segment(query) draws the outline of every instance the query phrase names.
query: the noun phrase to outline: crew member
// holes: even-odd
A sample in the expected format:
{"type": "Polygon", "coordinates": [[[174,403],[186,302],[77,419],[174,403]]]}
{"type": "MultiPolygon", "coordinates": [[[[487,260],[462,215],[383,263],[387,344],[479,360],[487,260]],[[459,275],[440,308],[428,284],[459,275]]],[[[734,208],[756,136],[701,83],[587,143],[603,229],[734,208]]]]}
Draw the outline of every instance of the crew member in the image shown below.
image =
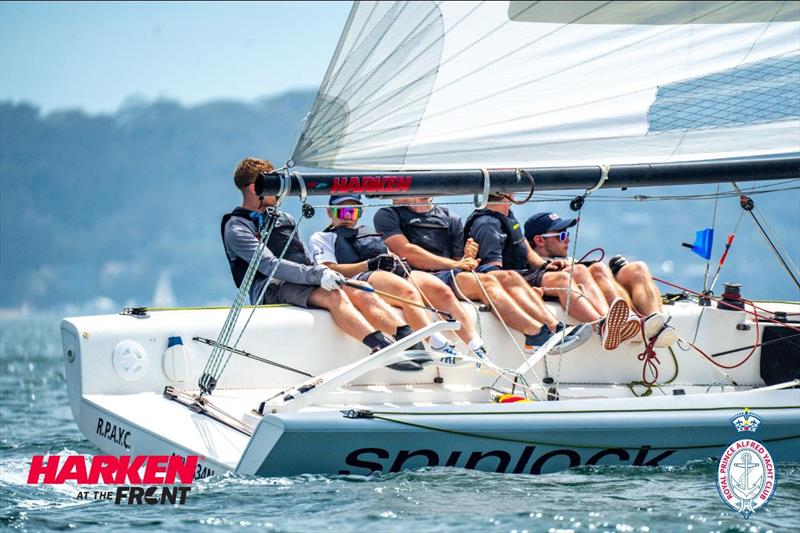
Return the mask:
{"type": "MultiPolygon", "coordinates": [[[[393,206],[381,208],[374,217],[375,229],[383,234],[387,247],[398,256],[406,258],[410,265],[416,269],[431,272],[457,293],[471,300],[477,300],[494,307],[505,323],[524,334],[526,350],[533,351],[547,341],[555,333],[565,326],[549,314],[541,314],[524,291],[520,291],[518,287],[528,288],[523,279],[517,274],[516,279],[503,284],[495,277],[485,273],[472,274],[481,261],[465,254],[463,226],[459,217],[445,208],[431,203],[431,198],[421,197],[396,199],[393,206]]],[[[560,348],[565,351],[576,347],[587,339],[586,335],[567,335],[561,342],[560,348]]]]}
{"type": "MultiPolygon", "coordinates": [[[[311,236],[309,247],[315,263],[324,265],[352,279],[367,282],[376,289],[403,298],[399,299],[386,298],[388,303],[401,309],[411,326],[418,329],[430,324],[430,318],[419,305],[424,305],[423,294],[431,305],[452,315],[462,326],[456,333],[477,357],[484,358],[487,353],[483,341],[477,333],[473,321],[465,311],[452,292],[440,279],[429,273],[412,269],[403,264],[401,259],[389,253],[382,235],[363,225],[359,225],[358,221],[364,210],[360,195],[356,194],[331,195],[327,212],[331,222],[328,228],[311,236]]],[[[458,355],[454,348],[441,333],[435,333],[429,340],[432,349],[446,353],[445,362],[454,362],[458,355]]]]}
{"type": "MultiPolygon", "coordinates": [[[[385,333],[392,335],[402,334],[404,325],[384,301],[371,294],[353,289],[339,289],[345,277],[327,267],[314,265],[296,231],[294,219],[286,213],[278,211],[274,213],[278,218],[263,252],[249,293],[251,304],[288,304],[329,310],[336,324],[349,335],[359,340],[375,352],[394,342],[385,333]],[[267,285],[268,277],[274,269],[274,279],[267,285]],[[283,259],[277,259],[287,246],[283,259]],[[263,298],[258,299],[263,290],[263,298]]],[[[242,195],[242,204],[222,218],[221,227],[222,239],[234,281],[238,288],[242,283],[249,263],[259,244],[260,231],[268,216],[267,209],[276,207],[277,199],[273,196],[258,197],[253,188],[259,172],[272,172],[273,166],[266,160],[248,158],[239,162],[234,174],[234,182],[242,195]]],[[[394,370],[422,370],[420,362],[410,360],[390,365],[394,370]]]]}

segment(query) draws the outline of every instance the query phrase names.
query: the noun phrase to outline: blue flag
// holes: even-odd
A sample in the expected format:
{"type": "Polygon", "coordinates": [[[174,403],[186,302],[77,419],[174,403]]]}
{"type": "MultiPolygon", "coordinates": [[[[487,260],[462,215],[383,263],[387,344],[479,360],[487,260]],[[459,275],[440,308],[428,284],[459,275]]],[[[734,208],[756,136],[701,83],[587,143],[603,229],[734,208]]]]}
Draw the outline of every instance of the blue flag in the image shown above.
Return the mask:
{"type": "Polygon", "coordinates": [[[707,228],[703,230],[696,231],[696,236],[695,243],[691,247],[691,251],[707,260],[710,260],[713,244],[713,238],[714,232],[713,228],[707,228]]]}

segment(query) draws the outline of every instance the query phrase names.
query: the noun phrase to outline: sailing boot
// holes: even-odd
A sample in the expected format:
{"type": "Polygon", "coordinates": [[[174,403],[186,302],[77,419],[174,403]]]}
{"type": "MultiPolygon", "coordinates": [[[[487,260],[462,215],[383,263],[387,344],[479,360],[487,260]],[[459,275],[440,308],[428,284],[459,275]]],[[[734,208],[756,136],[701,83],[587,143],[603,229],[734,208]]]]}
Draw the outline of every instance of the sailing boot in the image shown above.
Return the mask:
{"type": "MultiPolygon", "coordinates": [[[[373,353],[393,344],[393,342],[381,332],[376,330],[365,337],[362,342],[366,345],[371,348],[373,353]]],[[[399,371],[419,371],[423,370],[422,365],[412,360],[404,360],[387,366],[387,368],[399,371]]]]}
{"type": "MultiPolygon", "coordinates": [[[[432,361],[431,357],[427,355],[424,344],[421,341],[404,350],[410,360],[420,364],[432,361]]],[[[395,340],[400,340],[414,333],[413,329],[408,325],[403,325],[398,327],[395,336],[395,340]]]]}

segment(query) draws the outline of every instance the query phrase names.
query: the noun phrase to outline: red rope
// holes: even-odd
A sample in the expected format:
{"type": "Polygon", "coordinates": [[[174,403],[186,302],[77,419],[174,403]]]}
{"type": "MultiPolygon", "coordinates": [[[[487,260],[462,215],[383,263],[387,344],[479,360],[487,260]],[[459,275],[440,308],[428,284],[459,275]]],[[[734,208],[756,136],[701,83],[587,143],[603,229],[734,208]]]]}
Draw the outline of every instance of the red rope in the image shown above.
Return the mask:
{"type": "MultiPolygon", "coordinates": [[[[738,363],[734,365],[724,365],[719,363],[699,348],[690,342],[683,340],[691,347],[716,366],[725,369],[734,369],[744,364],[754,353],[759,344],[760,339],[758,315],[754,313],[755,321],[755,342],[752,349],[749,354],[738,363]]],[[[746,302],[748,303],[752,306],[752,302],[746,302]]]]}
{"type": "Polygon", "coordinates": [[[658,366],[660,362],[654,349],[654,345],[657,339],[658,335],[654,336],[652,340],[648,340],[645,336],[642,328],[641,333],[644,340],[644,351],[637,356],[638,360],[643,361],[642,380],[646,385],[652,385],[657,382],[659,373],[658,370],[658,366]],[[647,379],[646,375],[649,368],[653,377],[651,381],[647,379]]]}

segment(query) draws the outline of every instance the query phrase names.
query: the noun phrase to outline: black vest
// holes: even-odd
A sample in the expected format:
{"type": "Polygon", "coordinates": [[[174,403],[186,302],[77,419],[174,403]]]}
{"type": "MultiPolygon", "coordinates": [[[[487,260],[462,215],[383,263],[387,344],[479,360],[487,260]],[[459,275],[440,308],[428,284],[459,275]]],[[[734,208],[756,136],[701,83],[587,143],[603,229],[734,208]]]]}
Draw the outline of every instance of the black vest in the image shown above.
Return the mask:
{"type": "Polygon", "coordinates": [[[490,209],[479,209],[474,211],[470,215],[465,222],[464,233],[465,240],[469,238],[471,229],[476,219],[482,216],[491,216],[500,221],[502,230],[506,237],[503,248],[502,255],[502,269],[521,270],[529,268],[526,254],[523,253],[521,243],[526,240],[518,224],[516,230],[512,221],[517,222],[510,211],[511,218],[490,209]]]}
{"type": "Polygon", "coordinates": [[[342,226],[330,227],[325,230],[327,232],[332,232],[336,234],[335,246],[335,252],[337,263],[342,264],[352,264],[368,260],[379,255],[388,253],[381,233],[377,233],[364,226],[359,226],[355,228],[350,228],[342,226]]]}
{"type": "MultiPolygon", "coordinates": [[[[277,258],[281,254],[295,226],[294,221],[285,213],[279,212],[277,221],[267,242],[267,247],[277,258]]],[[[224,245],[224,237],[225,227],[230,218],[235,216],[252,222],[256,227],[256,231],[259,232],[267,217],[257,212],[238,207],[230,213],[223,216],[220,228],[224,245]]],[[[305,265],[312,265],[304,246],[296,233],[295,233],[283,259],[305,265]]],[[[236,287],[240,287],[248,267],[249,262],[237,257],[232,259],[225,251],[236,287]]],[[[266,277],[258,270],[253,281],[266,277]]],[[[258,233],[254,237],[259,238],[258,233]]]]}
{"type": "Polygon", "coordinates": [[[451,243],[450,219],[447,210],[435,205],[428,213],[416,213],[405,207],[389,206],[398,214],[401,230],[410,243],[418,246],[433,254],[447,258],[452,258],[451,243]]]}

